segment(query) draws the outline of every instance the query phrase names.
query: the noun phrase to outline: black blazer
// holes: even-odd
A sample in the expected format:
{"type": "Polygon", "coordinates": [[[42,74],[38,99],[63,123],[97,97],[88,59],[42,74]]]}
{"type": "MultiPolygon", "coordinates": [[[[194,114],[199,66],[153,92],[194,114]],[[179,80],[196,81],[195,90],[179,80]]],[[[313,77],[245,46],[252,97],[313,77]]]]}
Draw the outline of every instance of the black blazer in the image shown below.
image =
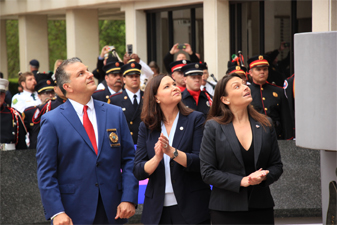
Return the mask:
{"type": "MultiPolygon", "coordinates": [[[[180,113],[172,146],[186,153],[187,157],[187,166],[186,168],[177,163],[172,159],[170,163],[171,169],[171,179],[174,192],[180,212],[188,224],[197,224],[209,219],[209,214],[208,205],[210,194],[210,186],[203,182],[200,173],[200,166],[199,153],[203,130],[204,117],[202,113],[194,111],[186,117],[180,113]]],[[[149,176],[144,170],[145,163],[155,155],[154,146],[160,135],[160,131],[150,131],[142,121],[139,130],[138,144],[135,157],[134,174],[137,179],[141,180],[149,178],[148,184],[145,193],[145,198],[142,216],[142,223],[147,224],[158,224],[160,220],[163,208],[165,191],[165,171],[164,160],[161,161],[154,173],[149,176]]]]}
{"type": "Polygon", "coordinates": [[[254,185],[249,199],[248,198],[247,188],[240,187],[241,181],[245,174],[245,169],[238,141],[232,123],[222,125],[213,120],[210,120],[206,122],[200,153],[200,161],[202,178],[207,183],[213,185],[209,207],[211,210],[226,211],[248,211],[248,208],[270,208],[274,206],[273,199],[270,192],[269,185],[278,180],[283,171],[281,159],[275,129],[272,127],[264,127],[258,122],[250,118],[253,136],[255,168],[257,170],[261,168],[269,171],[267,179],[258,185],[254,185]]]}
{"type": "Polygon", "coordinates": [[[130,133],[133,139],[135,145],[137,143],[139,126],[141,122],[141,118],[140,117],[142,109],[143,97],[143,91],[140,91],[140,102],[138,106],[137,110],[134,110],[133,102],[133,98],[131,101],[125,89],[123,91],[110,96],[110,104],[116,105],[120,107],[121,107],[127,120],[128,125],[130,130],[130,133]]]}

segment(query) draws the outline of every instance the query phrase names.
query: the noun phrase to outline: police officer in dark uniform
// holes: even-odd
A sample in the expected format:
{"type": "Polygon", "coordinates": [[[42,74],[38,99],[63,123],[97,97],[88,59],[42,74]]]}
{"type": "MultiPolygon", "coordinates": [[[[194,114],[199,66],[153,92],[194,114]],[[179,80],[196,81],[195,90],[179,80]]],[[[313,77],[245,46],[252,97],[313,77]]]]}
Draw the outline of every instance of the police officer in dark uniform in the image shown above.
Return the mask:
{"type": "Polygon", "coordinates": [[[181,70],[182,67],[192,62],[188,61],[189,60],[177,60],[179,61],[175,61],[171,63],[170,62],[171,77],[175,80],[176,84],[176,85],[180,90],[182,92],[185,90],[186,86],[186,84],[184,78],[184,74],[181,70]]]}
{"type": "Polygon", "coordinates": [[[268,116],[272,119],[277,133],[278,139],[292,139],[294,136],[293,124],[292,119],[290,113],[288,102],[285,96],[282,88],[278,87],[267,82],[268,76],[268,69],[269,63],[267,57],[264,55],[260,55],[252,57],[248,60],[249,69],[249,73],[252,78],[252,83],[249,85],[253,99],[252,104],[256,110],[268,116]]]}
{"type": "Polygon", "coordinates": [[[184,74],[184,79],[186,84],[186,88],[182,93],[182,102],[188,107],[197,111],[203,112],[206,118],[212,103],[212,96],[206,91],[201,91],[200,88],[202,79],[203,71],[205,68],[204,64],[200,63],[189,63],[181,68],[181,70],[184,74]]]}
{"type": "Polygon", "coordinates": [[[124,63],[117,61],[115,62],[110,62],[106,64],[103,68],[105,72],[105,80],[107,84],[107,88],[105,88],[101,90],[97,90],[92,96],[94,99],[109,103],[110,103],[109,97],[114,94],[119,92],[122,91],[123,83],[122,79],[121,68],[124,64],[124,63]]]}
{"type": "Polygon", "coordinates": [[[34,149],[36,148],[37,141],[37,137],[38,133],[35,132],[34,128],[37,124],[35,120],[38,116],[40,112],[41,109],[40,109],[43,104],[55,96],[54,87],[55,86],[54,82],[51,77],[51,74],[43,74],[39,73],[36,75],[41,75],[40,79],[35,87],[35,91],[37,91],[39,97],[42,103],[42,104],[39,105],[26,108],[22,114],[24,121],[26,127],[29,134],[29,148],[34,149]]]}
{"type": "Polygon", "coordinates": [[[235,73],[239,75],[244,79],[247,81],[248,81],[248,78],[246,72],[246,67],[241,66],[243,65],[239,65],[237,64],[239,63],[235,62],[228,61],[227,68],[228,66],[228,71],[227,69],[226,74],[230,74],[235,73]]]}
{"type": "Polygon", "coordinates": [[[140,83],[141,65],[137,63],[133,58],[128,63],[121,67],[121,72],[123,76],[123,81],[125,85],[125,89],[121,92],[111,96],[110,99],[110,104],[116,105],[121,107],[124,113],[127,120],[130,131],[135,145],[137,144],[138,134],[138,130],[141,120],[140,116],[142,109],[142,102],[143,93],[140,89],[140,83]]]}
{"type": "Polygon", "coordinates": [[[25,140],[25,136],[27,131],[20,113],[13,108],[9,107],[5,102],[5,93],[9,83],[7,79],[0,79],[0,117],[1,121],[0,132],[1,130],[0,137],[0,150],[6,150],[25,149],[27,148],[25,140]]]}

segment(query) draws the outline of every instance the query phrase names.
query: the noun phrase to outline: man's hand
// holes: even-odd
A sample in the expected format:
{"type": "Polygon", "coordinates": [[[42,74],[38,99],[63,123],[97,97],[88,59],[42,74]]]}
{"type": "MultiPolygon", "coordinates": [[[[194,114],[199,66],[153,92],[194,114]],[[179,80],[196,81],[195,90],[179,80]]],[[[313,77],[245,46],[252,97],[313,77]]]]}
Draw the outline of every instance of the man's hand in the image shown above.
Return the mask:
{"type": "Polygon", "coordinates": [[[104,58],[105,54],[107,54],[109,51],[109,46],[107,45],[103,47],[101,51],[100,57],[103,58],[104,58]]]}
{"type": "Polygon", "coordinates": [[[135,213],[135,207],[133,203],[127,202],[122,202],[118,205],[117,210],[117,211],[115,219],[121,218],[122,219],[127,219],[134,215],[135,213]]]}
{"type": "Polygon", "coordinates": [[[190,45],[191,44],[185,43],[183,44],[187,47],[186,48],[182,50],[186,52],[190,55],[194,54],[193,53],[192,49],[190,45]]]}
{"type": "Polygon", "coordinates": [[[140,59],[138,55],[134,53],[131,55],[131,59],[136,59],[134,60],[138,63],[140,63],[140,59]]]}
{"type": "Polygon", "coordinates": [[[123,57],[123,63],[126,64],[127,64],[127,62],[131,59],[128,53],[126,52],[123,57]]]}
{"type": "Polygon", "coordinates": [[[178,48],[177,48],[179,44],[180,43],[177,43],[171,48],[170,53],[172,55],[180,51],[179,50],[178,48]]]}
{"type": "Polygon", "coordinates": [[[58,215],[53,219],[53,225],[73,225],[73,223],[70,217],[65,213],[62,213],[58,215]]]}

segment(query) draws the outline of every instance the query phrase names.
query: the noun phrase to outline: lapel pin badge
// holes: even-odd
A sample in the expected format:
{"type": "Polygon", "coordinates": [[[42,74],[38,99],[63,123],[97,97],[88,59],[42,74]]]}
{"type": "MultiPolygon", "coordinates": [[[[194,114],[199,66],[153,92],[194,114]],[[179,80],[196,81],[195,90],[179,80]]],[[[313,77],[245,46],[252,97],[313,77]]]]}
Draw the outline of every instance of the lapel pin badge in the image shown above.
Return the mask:
{"type": "Polygon", "coordinates": [[[256,128],[259,128],[261,126],[257,125],[256,124],[256,128]]]}
{"type": "Polygon", "coordinates": [[[127,108],[122,108],[123,111],[127,110],[125,109],[127,108]]]}
{"type": "Polygon", "coordinates": [[[181,126],[180,129],[181,130],[185,129],[181,126]]]}

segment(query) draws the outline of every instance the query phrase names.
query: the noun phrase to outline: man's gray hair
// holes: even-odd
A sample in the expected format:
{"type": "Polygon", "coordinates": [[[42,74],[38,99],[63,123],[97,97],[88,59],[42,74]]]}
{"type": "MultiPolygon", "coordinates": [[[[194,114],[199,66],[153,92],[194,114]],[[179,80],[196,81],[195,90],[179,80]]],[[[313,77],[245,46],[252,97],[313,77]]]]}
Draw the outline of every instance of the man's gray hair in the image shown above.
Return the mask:
{"type": "Polygon", "coordinates": [[[63,84],[70,82],[70,74],[67,74],[65,70],[65,67],[70,64],[72,64],[78,62],[82,62],[79,58],[75,57],[68,59],[63,61],[59,66],[56,71],[55,74],[56,81],[58,86],[62,92],[65,97],[66,95],[66,91],[63,87],[63,84]]]}

